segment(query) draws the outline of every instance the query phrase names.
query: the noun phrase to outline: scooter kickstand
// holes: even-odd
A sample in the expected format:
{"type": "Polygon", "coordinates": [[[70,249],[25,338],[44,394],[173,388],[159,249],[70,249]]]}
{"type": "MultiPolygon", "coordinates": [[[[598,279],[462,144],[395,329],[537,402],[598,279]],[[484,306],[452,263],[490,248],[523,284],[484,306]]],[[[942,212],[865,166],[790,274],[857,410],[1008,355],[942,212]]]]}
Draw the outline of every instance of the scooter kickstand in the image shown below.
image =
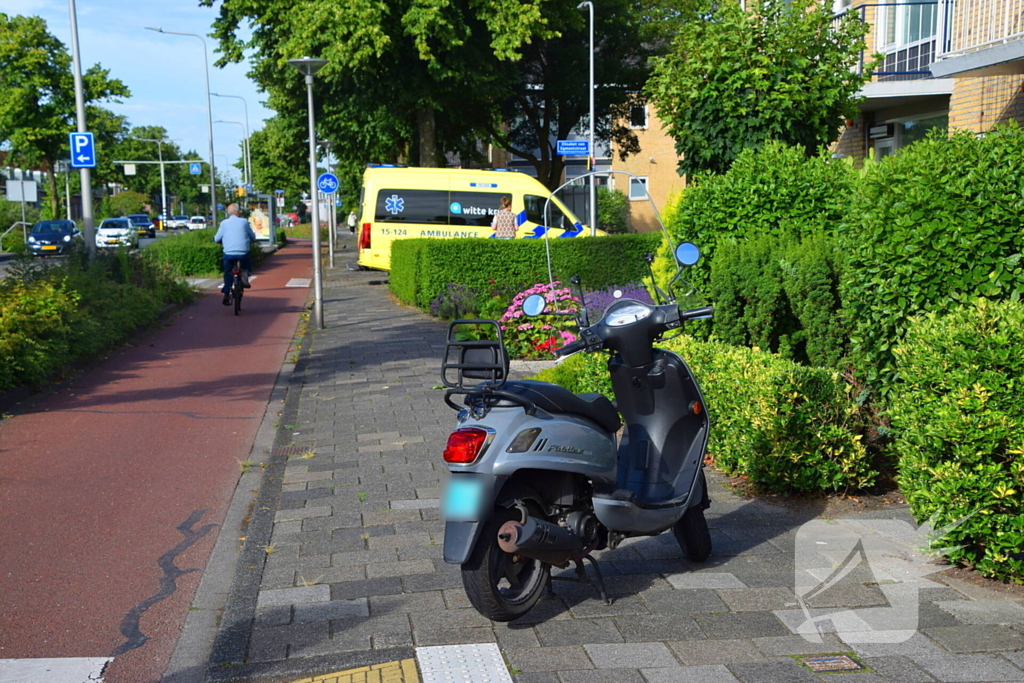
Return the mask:
{"type": "MultiPolygon", "coordinates": [[[[604,586],[602,573],[596,560],[588,553],[583,559],[589,559],[595,570],[596,581],[587,580],[588,583],[596,584],[604,605],[611,605],[611,601],[609,600],[604,586]]],[[[586,578],[586,574],[584,564],[582,561],[577,561],[577,573],[581,573],[586,578]]]]}

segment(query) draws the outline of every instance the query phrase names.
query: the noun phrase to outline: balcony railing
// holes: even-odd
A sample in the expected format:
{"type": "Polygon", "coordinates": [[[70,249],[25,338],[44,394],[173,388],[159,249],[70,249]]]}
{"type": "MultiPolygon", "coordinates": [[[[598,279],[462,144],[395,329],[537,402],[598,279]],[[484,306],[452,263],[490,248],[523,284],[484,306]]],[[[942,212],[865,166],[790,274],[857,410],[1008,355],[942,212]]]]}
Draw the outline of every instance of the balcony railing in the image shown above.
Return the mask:
{"type": "Polygon", "coordinates": [[[871,54],[883,54],[883,61],[873,72],[873,81],[911,80],[931,77],[930,65],[938,59],[1024,38],[1024,0],[937,0],[928,2],[902,2],[857,4],[847,7],[843,12],[856,12],[870,28],[866,41],[869,47],[861,54],[860,71],[864,69],[871,54]]]}

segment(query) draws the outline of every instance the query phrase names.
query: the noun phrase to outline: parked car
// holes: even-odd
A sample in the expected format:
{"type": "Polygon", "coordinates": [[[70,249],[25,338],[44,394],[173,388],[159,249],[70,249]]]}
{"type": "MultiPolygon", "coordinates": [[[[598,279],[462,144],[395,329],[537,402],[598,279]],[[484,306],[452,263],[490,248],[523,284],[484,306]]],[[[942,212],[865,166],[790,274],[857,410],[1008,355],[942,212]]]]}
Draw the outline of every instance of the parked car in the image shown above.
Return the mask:
{"type": "Polygon", "coordinates": [[[188,222],[188,228],[191,230],[199,230],[207,228],[207,222],[205,216],[192,216],[188,222]]]}
{"type": "Polygon", "coordinates": [[[132,221],[128,217],[104,219],[97,230],[95,241],[97,247],[106,248],[115,248],[122,245],[127,247],[138,246],[138,231],[132,221]]]}
{"type": "Polygon", "coordinates": [[[156,228],[148,215],[144,214],[132,214],[126,217],[131,221],[139,236],[147,236],[153,238],[156,236],[156,228]]]}
{"type": "Polygon", "coordinates": [[[36,223],[32,228],[27,237],[27,241],[30,252],[37,256],[63,255],[78,247],[83,241],[82,234],[75,223],[69,220],[44,220],[36,223]]]}
{"type": "Polygon", "coordinates": [[[167,227],[170,229],[187,229],[189,226],[189,216],[185,215],[178,215],[169,219],[167,227]]]}

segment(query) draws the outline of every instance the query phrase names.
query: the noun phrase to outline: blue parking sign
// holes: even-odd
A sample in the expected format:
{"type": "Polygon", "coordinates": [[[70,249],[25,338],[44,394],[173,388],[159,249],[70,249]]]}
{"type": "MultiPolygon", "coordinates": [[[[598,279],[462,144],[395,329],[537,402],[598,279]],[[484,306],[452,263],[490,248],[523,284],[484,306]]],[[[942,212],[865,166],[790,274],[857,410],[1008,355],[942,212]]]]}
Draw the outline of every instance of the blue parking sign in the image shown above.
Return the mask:
{"type": "Polygon", "coordinates": [[[201,167],[201,163],[190,163],[189,170],[191,175],[200,175],[202,171],[201,167]]]}
{"type": "Polygon", "coordinates": [[[69,134],[70,158],[70,164],[72,168],[92,168],[96,167],[96,159],[93,133],[83,132],[69,134]]]}
{"type": "Polygon", "coordinates": [[[317,183],[318,189],[325,194],[332,194],[337,191],[339,184],[338,178],[333,173],[324,173],[319,176],[317,183]]]}

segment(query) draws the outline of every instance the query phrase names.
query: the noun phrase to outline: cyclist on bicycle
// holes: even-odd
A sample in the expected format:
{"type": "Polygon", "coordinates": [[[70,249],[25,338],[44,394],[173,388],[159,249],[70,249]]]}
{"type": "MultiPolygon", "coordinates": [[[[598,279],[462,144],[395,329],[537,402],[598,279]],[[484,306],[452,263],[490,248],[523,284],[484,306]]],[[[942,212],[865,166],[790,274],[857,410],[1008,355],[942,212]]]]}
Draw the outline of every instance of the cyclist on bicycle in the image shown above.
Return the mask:
{"type": "Polygon", "coordinates": [[[232,275],[231,262],[236,259],[240,260],[241,277],[243,288],[250,288],[249,277],[251,273],[251,261],[249,255],[250,245],[257,239],[248,221],[238,215],[239,211],[239,205],[233,203],[227,207],[227,217],[222,221],[214,238],[215,242],[222,244],[224,253],[222,263],[224,271],[223,302],[225,306],[231,305],[231,293],[232,275]]]}

